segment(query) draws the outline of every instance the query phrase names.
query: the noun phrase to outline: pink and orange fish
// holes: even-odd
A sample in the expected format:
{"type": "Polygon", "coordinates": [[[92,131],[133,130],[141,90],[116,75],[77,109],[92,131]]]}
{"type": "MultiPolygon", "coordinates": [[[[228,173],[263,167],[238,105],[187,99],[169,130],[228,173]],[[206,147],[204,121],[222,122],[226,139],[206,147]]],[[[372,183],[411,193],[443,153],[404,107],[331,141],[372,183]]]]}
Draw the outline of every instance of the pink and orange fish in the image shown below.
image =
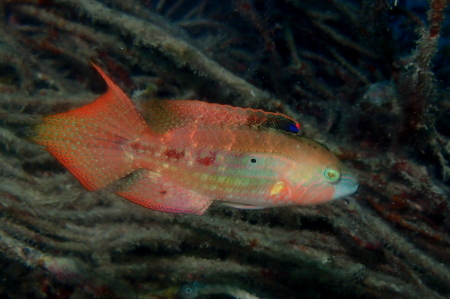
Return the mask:
{"type": "Polygon", "coordinates": [[[220,201],[232,207],[249,209],[284,206],[319,204],[354,193],[358,186],[355,176],[327,149],[317,141],[297,135],[300,125],[290,118],[281,114],[188,100],[149,100],[143,106],[141,115],[126,94],[98,67],[94,65],[109,86],[107,92],[92,103],[69,112],[45,117],[34,129],[36,134],[30,139],[41,145],[54,156],[89,190],[96,190],[120,179],[117,194],[147,208],[166,212],[203,214],[213,201],[220,201]]]}

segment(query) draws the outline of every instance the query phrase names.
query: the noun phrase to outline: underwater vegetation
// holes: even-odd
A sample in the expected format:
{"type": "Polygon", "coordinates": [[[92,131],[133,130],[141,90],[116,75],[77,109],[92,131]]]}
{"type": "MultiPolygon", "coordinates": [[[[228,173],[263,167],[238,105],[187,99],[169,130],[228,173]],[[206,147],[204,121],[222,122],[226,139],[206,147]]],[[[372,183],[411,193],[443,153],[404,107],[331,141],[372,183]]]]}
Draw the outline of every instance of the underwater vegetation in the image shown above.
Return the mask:
{"type": "Polygon", "coordinates": [[[224,298],[232,296],[246,298],[319,298],[338,294],[352,298],[374,298],[392,296],[399,298],[445,298],[450,296],[450,227],[449,198],[450,169],[449,30],[448,6],[445,0],[411,1],[366,0],[296,1],[253,0],[214,1],[198,0],[123,1],[67,0],[1,0],[0,5],[0,180],[0,294],[15,298],[195,298],[224,298]],[[359,189],[353,196],[322,205],[245,211],[213,204],[202,216],[164,213],[143,208],[113,194],[110,187],[90,193],[48,153],[28,140],[30,127],[39,122],[42,116],[64,112],[88,104],[105,92],[106,86],[89,61],[99,64],[136,103],[151,99],[192,99],[282,113],[300,122],[303,134],[324,144],[357,173],[359,189]]]}

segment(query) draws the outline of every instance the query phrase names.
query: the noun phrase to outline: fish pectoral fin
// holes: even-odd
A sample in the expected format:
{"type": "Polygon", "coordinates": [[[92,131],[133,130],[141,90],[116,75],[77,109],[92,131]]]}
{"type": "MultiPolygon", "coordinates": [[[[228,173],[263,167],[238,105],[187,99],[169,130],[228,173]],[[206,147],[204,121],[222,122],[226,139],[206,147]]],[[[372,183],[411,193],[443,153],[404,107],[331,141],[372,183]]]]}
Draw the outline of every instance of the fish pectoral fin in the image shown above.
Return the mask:
{"type": "Polygon", "coordinates": [[[222,205],[239,209],[263,209],[267,207],[257,206],[243,204],[233,203],[226,202],[222,202],[222,205]]]}
{"type": "Polygon", "coordinates": [[[126,178],[115,193],[135,203],[154,210],[173,213],[185,213],[202,215],[212,202],[210,198],[179,186],[173,183],[159,173],[150,171],[145,169],[139,169],[126,178]]]}

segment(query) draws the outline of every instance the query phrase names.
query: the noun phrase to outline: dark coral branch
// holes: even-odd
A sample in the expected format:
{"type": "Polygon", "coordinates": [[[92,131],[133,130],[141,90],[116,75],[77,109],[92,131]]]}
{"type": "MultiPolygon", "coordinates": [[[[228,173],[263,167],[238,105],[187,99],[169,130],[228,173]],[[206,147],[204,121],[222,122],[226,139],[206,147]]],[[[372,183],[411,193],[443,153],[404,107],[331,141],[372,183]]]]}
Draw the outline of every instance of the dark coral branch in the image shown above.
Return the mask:
{"type": "Polygon", "coordinates": [[[399,84],[400,95],[402,100],[405,116],[400,134],[401,140],[410,140],[416,137],[416,132],[425,130],[430,123],[426,115],[432,97],[435,91],[434,75],[432,71],[432,60],[436,54],[439,38],[442,23],[445,17],[444,11],[448,4],[447,0],[430,0],[430,8],[428,12],[428,24],[425,28],[421,28],[421,35],[416,49],[411,55],[410,62],[405,68],[401,76],[399,84]]]}

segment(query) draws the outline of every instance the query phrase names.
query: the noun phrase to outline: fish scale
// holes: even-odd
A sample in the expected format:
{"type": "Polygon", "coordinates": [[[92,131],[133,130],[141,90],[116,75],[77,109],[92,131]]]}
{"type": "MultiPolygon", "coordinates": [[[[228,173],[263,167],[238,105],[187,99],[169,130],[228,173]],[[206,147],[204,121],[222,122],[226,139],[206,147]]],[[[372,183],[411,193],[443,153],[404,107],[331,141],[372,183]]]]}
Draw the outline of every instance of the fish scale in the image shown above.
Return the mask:
{"type": "Polygon", "coordinates": [[[237,156],[226,153],[221,154],[217,153],[216,156],[221,156],[225,158],[218,164],[207,166],[200,164],[176,163],[171,167],[162,171],[163,174],[169,177],[174,177],[173,181],[179,185],[189,189],[196,189],[199,193],[216,198],[240,198],[241,200],[248,198],[247,202],[254,198],[264,198],[262,195],[269,185],[274,184],[278,176],[271,167],[248,167],[239,162],[243,162],[242,153],[237,156]]]}
{"type": "Polygon", "coordinates": [[[296,205],[319,204],[354,193],[358,186],[356,179],[352,172],[325,147],[311,139],[297,135],[300,125],[292,119],[282,114],[196,101],[180,100],[148,100],[141,107],[142,115],[125,94],[100,68],[94,65],[109,87],[107,92],[92,103],[71,111],[46,117],[34,129],[35,134],[29,139],[43,146],[65,166],[88,190],[96,190],[118,180],[119,186],[115,193],[145,207],[165,212],[203,214],[214,200],[233,207],[246,209],[296,205]]]}

